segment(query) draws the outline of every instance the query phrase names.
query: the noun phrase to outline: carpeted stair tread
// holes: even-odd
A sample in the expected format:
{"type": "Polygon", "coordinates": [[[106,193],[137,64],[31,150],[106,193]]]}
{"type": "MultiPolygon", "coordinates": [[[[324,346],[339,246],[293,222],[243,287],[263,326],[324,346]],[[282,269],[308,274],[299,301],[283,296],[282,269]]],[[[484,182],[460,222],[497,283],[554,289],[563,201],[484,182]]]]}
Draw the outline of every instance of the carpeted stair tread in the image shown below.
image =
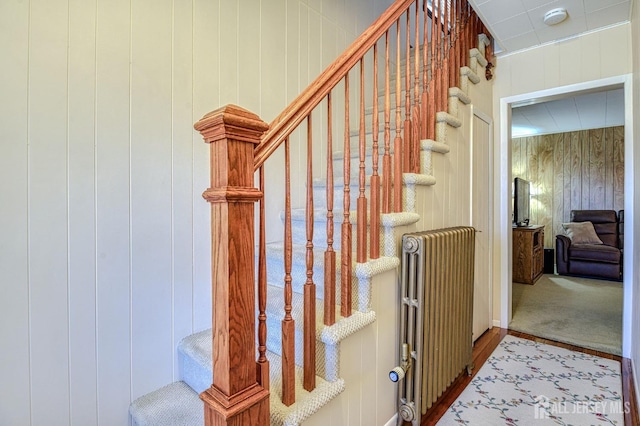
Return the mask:
{"type": "Polygon", "coordinates": [[[343,379],[339,379],[332,381],[327,381],[316,375],[316,387],[310,392],[305,390],[303,386],[303,372],[301,367],[295,367],[295,386],[296,402],[288,407],[281,402],[282,388],[281,357],[275,354],[269,353],[268,355],[270,368],[270,415],[271,425],[295,426],[300,424],[345,390],[345,383],[343,379]]]}
{"type": "MultiPolygon", "coordinates": [[[[132,402],[129,409],[134,426],[200,426],[204,424],[204,408],[198,392],[189,387],[184,381],[178,381],[170,384],[139,398],[132,402]]],[[[296,367],[296,402],[288,407],[281,402],[282,388],[281,359],[277,354],[269,354],[270,364],[270,403],[271,425],[286,425],[290,426],[299,425],[326,404],[342,392],[345,388],[344,380],[340,379],[330,382],[316,375],[316,388],[310,392],[305,390],[302,384],[303,371],[301,367],[296,367]]]]}
{"type": "Polygon", "coordinates": [[[179,381],[170,384],[143,396],[133,401],[130,406],[129,411],[135,426],[200,426],[204,424],[204,413],[203,402],[199,399],[199,394],[192,389],[184,381],[179,381]]]}
{"type": "MultiPolygon", "coordinates": [[[[297,365],[296,370],[296,388],[297,402],[290,407],[286,407],[280,402],[281,390],[281,358],[279,354],[281,341],[272,339],[272,335],[280,337],[280,319],[271,318],[272,326],[277,332],[268,334],[268,348],[267,357],[270,363],[270,372],[271,392],[278,396],[271,399],[272,424],[299,424],[298,420],[302,421],[338,394],[344,389],[344,383],[337,375],[337,368],[332,368],[329,374],[334,380],[328,382],[320,375],[316,376],[317,387],[314,391],[308,392],[302,389],[302,369],[297,365]],[[272,347],[279,352],[272,351],[272,347]]],[[[193,388],[195,396],[208,388],[212,381],[212,330],[208,329],[187,337],[180,342],[179,350],[186,358],[190,358],[193,367],[188,370],[181,370],[184,382],[193,388]]],[[[340,338],[344,338],[353,332],[354,324],[369,323],[375,320],[375,313],[359,314],[345,324],[345,319],[324,331],[321,323],[318,327],[319,331],[318,337],[334,343],[340,338]]],[[[299,339],[301,335],[301,325],[296,324],[296,334],[299,339]]],[[[274,294],[269,294],[270,298],[276,297],[274,294]]],[[[338,354],[335,349],[330,354],[338,354]]],[[[302,349],[298,343],[296,349],[302,349]]],[[[321,310],[318,315],[323,315],[321,310]]],[[[274,309],[272,305],[269,309],[274,309]]]]}

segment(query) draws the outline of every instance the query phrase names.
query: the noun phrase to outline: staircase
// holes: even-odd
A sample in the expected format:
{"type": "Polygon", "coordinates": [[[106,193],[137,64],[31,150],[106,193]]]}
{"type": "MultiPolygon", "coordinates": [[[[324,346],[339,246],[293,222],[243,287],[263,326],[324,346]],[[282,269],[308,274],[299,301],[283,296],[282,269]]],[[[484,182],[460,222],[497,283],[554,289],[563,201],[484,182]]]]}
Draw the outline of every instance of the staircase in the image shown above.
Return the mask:
{"type": "MultiPolygon", "coordinates": [[[[351,147],[331,154],[335,175],[332,183],[324,179],[310,179],[313,197],[313,230],[308,225],[309,209],[286,209],[280,216],[282,221],[290,224],[290,242],[265,243],[262,250],[266,264],[265,282],[266,299],[259,296],[255,334],[259,336],[261,325],[266,325],[266,340],[257,342],[258,349],[264,344],[268,361],[269,378],[258,376],[259,384],[270,391],[269,412],[271,425],[354,424],[392,424],[395,412],[395,387],[387,378],[387,373],[397,362],[397,274],[401,236],[406,232],[445,226],[455,219],[445,217],[448,210],[464,207],[464,200],[446,195],[455,180],[455,167],[463,167],[468,160],[459,141],[468,138],[471,116],[469,108],[477,84],[489,86],[484,77],[485,49],[490,40],[482,34],[476,37],[477,47],[469,49],[467,65],[459,67],[458,87],[449,87],[444,111],[435,112],[433,137],[419,140],[419,169],[404,172],[391,186],[402,186],[402,206],[400,211],[380,214],[380,255],[361,262],[350,254],[342,260],[342,232],[327,237],[327,209],[332,212],[338,228],[345,216],[341,210],[346,188],[350,188],[350,206],[358,206],[358,184],[364,182],[364,192],[369,200],[372,192],[371,177],[377,166],[370,142],[366,148],[364,162],[360,158],[360,142],[373,139],[374,122],[388,122],[389,109],[385,112],[368,105],[358,128],[348,129],[351,147]],[[334,324],[325,325],[324,315],[325,254],[327,247],[335,248],[336,265],[335,282],[349,285],[352,313],[342,307],[343,290],[334,291],[336,311],[334,324]],[[286,406],[283,400],[283,376],[283,349],[282,318],[289,303],[294,324],[295,402],[286,406]],[[315,283],[315,386],[310,389],[304,374],[305,316],[309,309],[304,300],[310,269],[315,283]],[[344,262],[351,265],[351,280],[342,279],[344,262]],[[286,281],[283,277],[291,275],[291,300],[287,301],[286,281]],[[339,201],[334,209],[326,195],[329,191],[339,201]],[[458,160],[444,161],[446,155],[455,155],[458,160]],[[445,184],[441,190],[434,189],[441,181],[445,184]],[[363,127],[371,130],[361,137],[363,127]],[[288,251],[291,255],[289,267],[286,258],[288,251]],[[448,201],[448,206],[432,207],[448,201]],[[310,265],[310,249],[313,253],[313,261],[310,265]],[[350,177],[345,179],[344,174],[348,169],[350,177]],[[266,320],[259,314],[265,310],[266,320]],[[438,210],[442,217],[433,217],[438,210]],[[312,248],[308,245],[311,234],[312,248]]],[[[210,388],[213,376],[212,329],[184,337],[178,347],[181,379],[134,401],[129,408],[133,423],[138,426],[205,425],[205,408],[199,394],[210,388]]],[[[394,95],[388,87],[377,90],[384,105],[394,95]]],[[[398,66],[389,78],[389,87],[396,86],[397,70],[401,79],[405,69],[398,66]]],[[[356,209],[347,215],[352,223],[364,227],[356,209]]],[[[378,141],[389,141],[389,130],[379,126],[378,141]]],[[[353,254],[361,249],[354,234],[352,241],[353,254]]],[[[404,101],[407,92],[404,86],[398,97],[404,101]]],[[[369,241],[365,253],[374,253],[369,241]]],[[[416,98],[410,86],[408,97],[416,98]]],[[[259,424],[255,419],[248,417],[250,424],[259,424]]],[[[370,217],[366,222],[370,228],[374,226],[370,217]]]]}

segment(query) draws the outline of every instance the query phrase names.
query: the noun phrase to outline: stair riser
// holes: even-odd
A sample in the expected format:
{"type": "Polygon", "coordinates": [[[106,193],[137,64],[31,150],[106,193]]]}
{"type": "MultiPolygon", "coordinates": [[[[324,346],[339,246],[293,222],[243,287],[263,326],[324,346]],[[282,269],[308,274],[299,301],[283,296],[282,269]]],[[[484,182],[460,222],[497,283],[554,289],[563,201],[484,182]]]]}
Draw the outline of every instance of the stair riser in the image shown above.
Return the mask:
{"type": "MultiPolygon", "coordinates": [[[[339,349],[338,345],[331,345],[323,343],[322,341],[316,340],[316,374],[328,381],[333,381],[338,379],[339,365],[339,349]]],[[[282,332],[281,334],[282,314],[280,317],[268,315],[267,324],[267,330],[271,330],[267,336],[267,350],[282,356],[282,332]]],[[[302,350],[304,343],[304,337],[301,325],[296,324],[295,335],[295,364],[302,366],[304,361],[303,359],[304,355],[302,350]]]]}
{"type": "MultiPolygon", "coordinates": [[[[343,220],[342,211],[344,211],[344,187],[341,182],[339,185],[334,185],[333,198],[334,223],[342,223],[343,220]]],[[[326,210],[327,206],[327,193],[326,186],[314,185],[313,191],[314,203],[314,208],[318,210],[326,210]]],[[[352,179],[349,194],[350,205],[349,207],[352,212],[357,209],[357,200],[360,194],[358,181],[352,179]]],[[[367,179],[365,190],[365,197],[370,201],[370,196],[369,179],[367,179]]],[[[326,218],[326,212],[322,215],[326,218]]]]}
{"type": "Polygon", "coordinates": [[[179,350],[178,351],[180,370],[180,375],[183,381],[189,385],[192,389],[198,393],[200,393],[210,387],[213,380],[212,370],[211,365],[204,365],[198,362],[188,355],[179,350]]]}
{"type": "MultiPolygon", "coordinates": [[[[304,261],[293,260],[291,274],[292,278],[292,292],[299,294],[303,294],[306,281],[306,266],[304,261]]],[[[324,301],[324,282],[325,278],[324,269],[324,256],[314,255],[314,273],[312,278],[316,288],[316,298],[324,301]]],[[[269,262],[267,270],[267,280],[270,285],[284,288],[284,268],[281,260],[277,262],[269,262]]],[[[336,271],[335,278],[336,288],[335,299],[337,305],[341,304],[340,287],[341,280],[340,261],[339,256],[336,260],[336,271]]],[[[354,291],[358,291],[358,279],[353,275],[351,280],[354,291]]],[[[281,317],[284,310],[280,309],[272,313],[276,317],[281,317]]],[[[358,305],[354,299],[353,309],[359,309],[358,305]]]]}

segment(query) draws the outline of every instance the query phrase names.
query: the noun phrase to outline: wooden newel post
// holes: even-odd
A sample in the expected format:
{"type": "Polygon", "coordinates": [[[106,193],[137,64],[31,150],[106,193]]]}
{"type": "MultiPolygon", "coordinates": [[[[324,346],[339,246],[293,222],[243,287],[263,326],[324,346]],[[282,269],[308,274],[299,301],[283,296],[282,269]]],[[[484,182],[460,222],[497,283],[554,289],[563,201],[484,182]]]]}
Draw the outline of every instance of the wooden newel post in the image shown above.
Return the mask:
{"type": "Polygon", "coordinates": [[[213,384],[199,396],[204,401],[205,425],[210,426],[217,425],[236,426],[269,424],[269,391],[256,382],[255,318],[254,221],[254,203],[262,198],[262,193],[254,187],[254,148],[268,127],[257,115],[236,106],[228,105],[206,115],[193,126],[202,134],[206,143],[210,144],[210,187],[202,195],[211,205],[212,267],[213,329],[213,384]]]}

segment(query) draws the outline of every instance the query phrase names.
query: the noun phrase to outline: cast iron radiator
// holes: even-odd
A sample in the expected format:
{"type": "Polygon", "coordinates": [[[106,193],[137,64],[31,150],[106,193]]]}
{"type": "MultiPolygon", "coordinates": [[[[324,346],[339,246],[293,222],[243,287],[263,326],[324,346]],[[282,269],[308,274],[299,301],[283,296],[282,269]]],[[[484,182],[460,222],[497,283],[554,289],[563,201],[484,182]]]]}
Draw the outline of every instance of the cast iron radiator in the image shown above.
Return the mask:
{"type": "Polygon", "coordinates": [[[399,419],[410,421],[416,426],[420,424],[420,419],[465,368],[470,374],[472,366],[473,276],[474,270],[475,229],[471,227],[456,227],[403,235],[401,268],[400,353],[401,365],[392,370],[389,377],[394,381],[399,381],[398,398],[399,419]]]}

